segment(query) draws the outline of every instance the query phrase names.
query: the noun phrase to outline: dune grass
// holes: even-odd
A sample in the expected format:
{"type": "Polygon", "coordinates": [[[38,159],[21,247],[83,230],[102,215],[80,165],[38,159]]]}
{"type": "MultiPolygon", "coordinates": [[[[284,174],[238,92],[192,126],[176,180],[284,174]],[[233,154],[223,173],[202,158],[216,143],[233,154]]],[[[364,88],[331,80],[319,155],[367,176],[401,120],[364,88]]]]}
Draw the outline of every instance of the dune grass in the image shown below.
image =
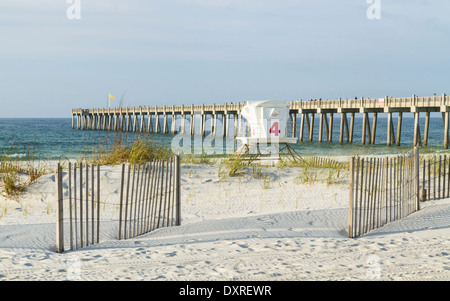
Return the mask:
{"type": "Polygon", "coordinates": [[[49,173],[50,171],[47,164],[43,159],[32,152],[27,151],[25,157],[18,156],[18,153],[13,146],[11,148],[0,155],[0,177],[1,181],[0,186],[3,192],[6,197],[15,197],[26,189],[29,185],[33,183],[43,175],[49,173]]]}
{"type": "Polygon", "coordinates": [[[150,135],[142,134],[135,135],[129,143],[126,138],[120,131],[115,135],[115,139],[109,144],[107,139],[105,143],[106,144],[98,143],[97,148],[92,151],[90,156],[85,160],[93,164],[104,165],[115,165],[123,163],[138,164],[142,164],[157,159],[165,160],[174,155],[170,148],[155,144],[150,135]]]}

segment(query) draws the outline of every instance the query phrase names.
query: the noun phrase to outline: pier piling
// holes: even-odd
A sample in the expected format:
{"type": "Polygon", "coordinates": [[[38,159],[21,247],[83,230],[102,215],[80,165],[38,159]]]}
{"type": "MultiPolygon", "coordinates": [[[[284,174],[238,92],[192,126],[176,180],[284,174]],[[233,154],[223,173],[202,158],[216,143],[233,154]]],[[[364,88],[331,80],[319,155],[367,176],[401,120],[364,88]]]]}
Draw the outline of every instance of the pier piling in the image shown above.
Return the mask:
{"type": "MultiPolygon", "coordinates": [[[[319,114],[320,121],[319,126],[318,141],[322,142],[325,133],[327,142],[333,142],[333,122],[335,113],[340,113],[339,143],[353,143],[355,114],[362,114],[361,144],[375,144],[379,114],[387,114],[387,121],[386,146],[400,145],[403,116],[404,113],[412,113],[414,117],[414,136],[411,141],[413,145],[429,145],[430,112],[441,112],[443,121],[444,138],[443,147],[448,150],[449,134],[449,96],[442,94],[441,96],[421,97],[414,95],[410,97],[398,98],[387,97],[376,99],[347,99],[298,101],[290,102],[291,107],[289,112],[290,132],[291,137],[299,137],[298,142],[313,141],[314,135],[314,124],[315,114],[319,114]],[[420,112],[425,112],[425,123],[423,131],[423,141],[419,122],[420,112]],[[396,134],[393,125],[393,113],[398,114],[396,134]],[[300,125],[297,131],[297,114],[300,114],[300,125]],[[347,120],[350,113],[350,121],[347,120]],[[368,119],[372,116],[372,122],[368,119]],[[308,138],[304,138],[307,132],[308,138]]],[[[172,134],[178,133],[205,136],[207,118],[211,124],[207,127],[211,135],[225,137],[242,135],[240,113],[245,103],[226,104],[165,106],[145,107],[94,109],[72,109],[72,129],[83,130],[127,131],[172,134]],[[195,133],[197,116],[199,120],[199,133],[195,133]],[[185,128],[187,120],[190,124],[190,128],[185,128]],[[177,127],[177,118],[182,125],[177,127]],[[230,132],[230,127],[234,127],[234,131],[230,132]],[[223,124],[218,126],[218,119],[223,124]]]]}

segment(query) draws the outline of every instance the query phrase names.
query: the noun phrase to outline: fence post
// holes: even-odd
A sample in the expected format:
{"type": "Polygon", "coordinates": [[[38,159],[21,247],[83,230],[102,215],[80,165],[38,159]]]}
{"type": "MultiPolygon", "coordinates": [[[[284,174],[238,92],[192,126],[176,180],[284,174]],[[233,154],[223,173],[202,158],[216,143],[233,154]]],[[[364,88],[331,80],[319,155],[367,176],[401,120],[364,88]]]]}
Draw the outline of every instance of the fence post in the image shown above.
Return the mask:
{"type": "Polygon", "coordinates": [[[71,171],[71,164],[69,161],[68,166],[68,171],[69,181],[68,185],[69,193],[69,218],[70,222],[69,224],[70,234],[70,250],[73,250],[73,236],[72,217],[72,183],[71,176],[72,178],[71,171]]]}
{"type": "Polygon", "coordinates": [[[64,239],[63,216],[63,193],[62,188],[63,190],[62,181],[62,169],[59,162],[58,162],[55,183],[56,181],[57,197],[57,204],[56,217],[57,221],[56,230],[56,250],[59,254],[60,253],[64,252],[64,239]]]}
{"type": "Polygon", "coordinates": [[[99,243],[100,229],[100,190],[100,165],[97,165],[97,243],[99,243]]]}
{"type": "Polygon", "coordinates": [[[416,206],[415,210],[417,211],[420,210],[420,204],[419,185],[419,175],[420,171],[419,164],[419,148],[416,146],[414,149],[414,156],[415,154],[414,161],[414,167],[415,167],[414,171],[416,179],[415,180],[416,188],[415,186],[416,200],[416,206]]]}
{"type": "Polygon", "coordinates": [[[353,232],[353,192],[354,186],[353,188],[354,178],[354,157],[351,157],[350,162],[350,168],[349,166],[350,172],[349,191],[349,203],[348,222],[348,227],[349,225],[348,232],[349,238],[353,238],[354,237],[353,232]]]}
{"type": "Polygon", "coordinates": [[[83,163],[79,163],[80,183],[80,198],[79,196],[80,200],[80,247],[83,248],[83,163]]]}
{"type": "Polygon", "coordinates": [[[122,226],[122,216],[123,204],[124,186],[124,178],[125,164],[122,164],[121,175],[120,197],[119,212],[119,223],[118,236],[118,240],[121,240],[122,226]]]}
{"type": "Polygon", "coordinates": [[[175,173],[176,171],[175,183],[176,195],[175,193],[176,199],[176,224],[177,226],[181,225],[181,211],[180,204],[181,206],[180,193],[180,156],[176,154],[175,159],[175,173]]]}

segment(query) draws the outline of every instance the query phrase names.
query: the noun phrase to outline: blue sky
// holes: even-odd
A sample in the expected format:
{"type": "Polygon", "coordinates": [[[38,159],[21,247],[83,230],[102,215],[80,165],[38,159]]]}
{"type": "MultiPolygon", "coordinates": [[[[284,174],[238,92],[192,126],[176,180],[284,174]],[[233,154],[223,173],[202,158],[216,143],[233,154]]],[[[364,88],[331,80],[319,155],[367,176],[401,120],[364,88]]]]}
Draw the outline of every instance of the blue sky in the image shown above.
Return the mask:
{"type": "Polygon", "coordinates": [[[317,98],[328,99],[362,97],[405,97],[413,94],[425,96],[450,92],[449,70],[450,64],[450,2],[446,0],[380,0],[381,19],[367,18],[367,11],[371,4],[364,0],[184,0],[80,0],[80,19],[68,20],[66,11],[72,5],[65,0],[1,0],[0,5],[0,118],[13,117],[70,117],[72,108],[93,108],[106,106],[108,92],[117,98],[110,104],[115,107],[123,94],[125,106],[142,106],[237,102],[249,100],[270,99],[291,100],[317,98]]]}

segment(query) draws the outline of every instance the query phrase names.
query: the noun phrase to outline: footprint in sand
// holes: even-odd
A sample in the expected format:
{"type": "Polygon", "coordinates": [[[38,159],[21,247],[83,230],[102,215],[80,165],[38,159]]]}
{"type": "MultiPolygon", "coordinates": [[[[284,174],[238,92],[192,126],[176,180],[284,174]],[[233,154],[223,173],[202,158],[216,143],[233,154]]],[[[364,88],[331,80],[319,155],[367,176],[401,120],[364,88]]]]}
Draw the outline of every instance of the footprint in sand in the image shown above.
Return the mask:
{"type": "Polygon", "coordinates": [[[166,253],[165,256],[168,257],[173,257],[177,255],[177,251],[174,251],[170,253],[166,253]]]}

